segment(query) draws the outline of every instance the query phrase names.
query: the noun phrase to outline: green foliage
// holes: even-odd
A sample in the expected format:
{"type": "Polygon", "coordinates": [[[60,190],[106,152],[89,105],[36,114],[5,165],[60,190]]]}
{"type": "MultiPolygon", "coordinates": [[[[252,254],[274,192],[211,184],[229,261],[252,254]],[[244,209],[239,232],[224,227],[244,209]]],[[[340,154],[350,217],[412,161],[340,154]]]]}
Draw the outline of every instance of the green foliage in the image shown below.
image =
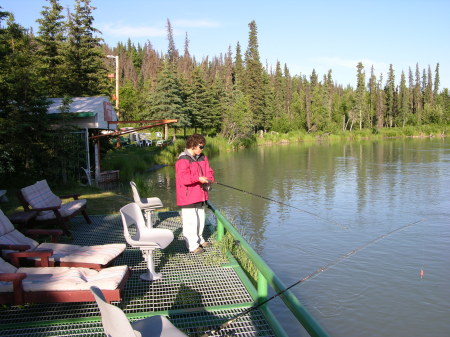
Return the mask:
{"type": "Polygon", "coordinates": [[[232,144],[245,138],[250,138],[253,134],[253,123],[252,114],[248,97],[238,90],[233,93],[233,99],[232,103],[225,112],[222,129],[222,135],[227,139],[230,144],[232,144]]]}
{"type": "Polygon", "coordinates": [[[42,165],[47,152],[49,121],[46,113],[47,103],[40,92],[39,79],[35,71],[35,47],[31,38],[21,26],[14,22],[14,18],[6,13],[0,12],[0,21],[0,71],[0,151],[3,159],[0,164],[2,185],[11,183],[9,174],[16,174],[23,177],[35,174],[42,174],[42,165]],[[2,23],[7,18],[6,28],[2,23]]]}
{"type": "Polygon", "coordinates": [[[157,151],[155,148],[130,146],[125,148],[110,150],[102,160],[101,166],[106,170],[120,170],[120,179],[123,181],[131,181],[136,175],[145,173],[154,163],[155,152],[157,151]]]}

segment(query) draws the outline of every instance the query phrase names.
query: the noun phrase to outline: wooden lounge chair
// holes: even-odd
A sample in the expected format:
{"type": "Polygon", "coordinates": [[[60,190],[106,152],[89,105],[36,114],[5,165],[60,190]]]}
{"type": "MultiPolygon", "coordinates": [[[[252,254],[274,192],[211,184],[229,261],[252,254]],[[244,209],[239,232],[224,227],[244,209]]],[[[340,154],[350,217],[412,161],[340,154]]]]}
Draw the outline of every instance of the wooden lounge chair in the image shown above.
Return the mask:
{"type": "Polygon", "coordinates": [[[68,267],[72,266],[99,269],[109,266],[126,248],[126,243],[114,244],[109,244],[90,246],[85,246],[57,243],[59,236],[62,235],[62,231],[58,229],[49,230],[41,229],[29,229],[25,233],[31,235],[49,235],[53,238],[51,243],[46,242],[40,244],[33,239],[24,235],[16,229],[0,209],[0,251],[5,259],[7,254],[12,264],[19,266],[19,259],[25,258],[34,264],[39,264],[39,260],[28,254],[34,251],[49,251],[53,254],[49,257],[49,266],[64,266],[68,267]]]}
{"type": "Polygon", "coordinates": [[[107,301],[117,301],[121,300],[121,292],[130,274],[130,269],[126,266],[116,266],[103,269],[99,271],[87,268],[67,267],[48,267],[48,260],[49,252],[42,251],[33,253],[42,259],[42,267],[24,267],[18,268],[12,265],[0,258],[0,304],[8,304],[21,305],[25,303],[79,302],[95,301],[90,289],[91,286],[96,286],[102,289],[107,301]]]}
{"type": "Polygon", "coordinates": [[[69,220],[73,217],[81,213],[84,217],[87,223],[92,223],[86,211],[86,199],[78,199],[79,195],[77,194],[61,196],[56,196],[51,190],[46,180],[41,180],[32,185],[22,188],[18,194],[19,199],[25,211],[33,209],[31,210],[39,211],[39,213],[33,221],[42,224],[54,225],[55,224],[61,228],[67,236],[71,236],[69,229],[69,220]],[[61,199],[66,199],[68,198],[72,198],[75,200],[63,204],[61,199]]]}

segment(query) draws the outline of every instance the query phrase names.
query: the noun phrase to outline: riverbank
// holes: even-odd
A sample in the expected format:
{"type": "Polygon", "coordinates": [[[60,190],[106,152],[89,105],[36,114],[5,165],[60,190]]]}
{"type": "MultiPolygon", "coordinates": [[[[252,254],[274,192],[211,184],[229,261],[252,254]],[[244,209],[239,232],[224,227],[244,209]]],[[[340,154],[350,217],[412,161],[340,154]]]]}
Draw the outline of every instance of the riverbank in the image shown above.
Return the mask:
{"type": "MultiPolygon", "coordinates": [[[[207,146],[204,153],[211,158],[223,154],[254,146],[268,146],[272,145],[303,142],[305,143],[374,140],[379,140],[391,138],[411,138],[446,137],[450,131],[450,126],[428,126],[384,129],[380,130],[358,130],[342,132],[333,134],[329,133],[309,133],[296,131],[285,134],[269,132],[240,143],[230,144],[223,137],[207,137],[207,146]]],[[[144,177],[152,167],[160,167],[174,164],[178,155],[184,148],[184,139],[177,139],[173,144],[164,148],[150,147],[130,147],[111,150],[102,161],[102,167],[106,170],[120,170],[121,182],[126,183],[131,180],[136,182],[140,191],[144,194],[152,194],[153,188],[144,177]]],[[[90,214],[116,214],[122,206],[131,200],[131,193],[123,195],[117,192],[105,191],[98,187],[84,186],[75,183],[67,185],[52,186],[56,194],[62,194],[79,193],[84,198],[88,199],[89,210],[90,214]]],[[[8,201],[1,204],[2,211],[8,213],[23,209],[17,199],[17,189],[8,189],[7,194],[8,201]]]]}

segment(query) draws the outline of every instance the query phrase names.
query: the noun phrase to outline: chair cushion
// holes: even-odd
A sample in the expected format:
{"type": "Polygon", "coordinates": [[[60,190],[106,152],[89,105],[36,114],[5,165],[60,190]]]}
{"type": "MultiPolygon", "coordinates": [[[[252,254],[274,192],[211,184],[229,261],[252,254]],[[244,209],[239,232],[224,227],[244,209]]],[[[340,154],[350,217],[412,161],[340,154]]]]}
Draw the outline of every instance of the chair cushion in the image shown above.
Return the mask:
{"type": "Polygon", "coordinates": [[[38,246],[37,250],[53,250],[53,254],[49,259],[54,261],[67,262],[90,263],[105,265],[109,263],[124,251],[127,245],[123,244],[109,244],[93,246],[82,246],[58,243],[43,243],[38,246]]]}
{"type": "Polygon", "coordinates": [[[49,187],[46,180],[41,180],[32,185],[26,187],[21,189],[22,194],[26,201],[34,208],[41,208],[61,205],[62,202],[61,199],[52,192],[49,187]]]}
{"type": "Polygon", "coordinates": [[[11,232],[15,230],[15,228],[13,224],[11,222],[6,216],[3,212],[4,211],[0,210],[0,236],[4,235],[11,232]]]}
{"type": "MultiPolygon", "coordinates": [[[[29,250],[33,250],[38,246],[38,242],[34,240],[23,235],[20,231],[16,230],[9,220],[0,209],[0,244],[17,245],[26,245],[31,246],[29,250]]],[[[2,250],[2,256],[5,257],[9,253],[13,250],[2,250]]]]}
{"type": "MultiPolygon", "coordinates": [[[[112,290],[116,289],[126,274],[128,266],[116,266],[103,269],[99,271],[87,268],[65,267],[39,267],[21,268],[17,269],[16,273],[26,273],[27,277],[23,281],[23,287],[25,291],[59,291],[82,290],[89,290],[91,286],[96,286],[103,290],[112,290]]],[[[0,282],[0,292],[12,292],[12,282],[0,282]]]]}
{"type": "MultiPolygon", "coordinates": [[[[80,199],[78,200],[74,200],[70,202],[61,205],[61,208],[57,211],[59,211],[62,217],[69,217],[86,205],[87,200],[85,199],[80,199]]],[[[56,217],[55,213],[52,211],[44,211],[39,213],[39,215],[35,219],[39,221],[55,219],[56,217]]]]}
{"type": "Polygon", "coordinates": [[[15,273],[17,270],[17,268],[12,265],[1,258],[0,259],[0,273],[15,273]]]}

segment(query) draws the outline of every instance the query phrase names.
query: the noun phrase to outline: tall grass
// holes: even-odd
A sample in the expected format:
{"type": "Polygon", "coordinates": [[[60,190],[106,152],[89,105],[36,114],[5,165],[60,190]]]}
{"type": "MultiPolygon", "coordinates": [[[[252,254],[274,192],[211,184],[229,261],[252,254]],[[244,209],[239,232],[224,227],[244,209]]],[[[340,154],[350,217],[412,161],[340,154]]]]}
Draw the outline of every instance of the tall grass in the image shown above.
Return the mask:
{"type": "Polygon", "coordinates": [[[155,152],[154,148],[146,147],[141,148],[135,147],[128,147],[118,150],[110,150],[102,161],[101,165],[103,170],[120,170],[120,179],[123,181],[127,181],[132,180],[135,175],[145,173],[154,163],[155,152]]]}
{"type": "Polygon", "coordinates": [[[269,132],[264,134],[263,137],[256,137],[256,145],[262,145],[279,144],[284,143],[305,142],[328,141],[332,142],[341,141],[350,141],[371,140],[387,138],[418,137],[442,137],[448,134],[450,130],[450,126],[434,125],[426,125],[422,126],[409,126],[402,128],[365,129],[354,129],[351,131],[333,131],[332,133],[326,132],[307,133],[303,131],[293,131],[286,133],[269,132]]]}

